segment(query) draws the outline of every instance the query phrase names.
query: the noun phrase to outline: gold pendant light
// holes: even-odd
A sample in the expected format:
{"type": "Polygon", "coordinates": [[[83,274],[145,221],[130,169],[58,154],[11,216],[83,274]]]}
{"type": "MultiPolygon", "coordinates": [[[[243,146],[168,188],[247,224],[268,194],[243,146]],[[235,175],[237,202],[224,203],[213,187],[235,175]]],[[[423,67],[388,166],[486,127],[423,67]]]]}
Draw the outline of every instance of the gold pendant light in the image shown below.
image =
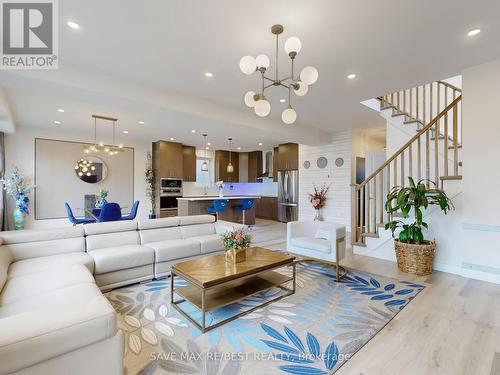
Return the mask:
{"type": "Polygon", "coordinates": [[[85,145],[84,148],[84,153],[87,154],[103,153],[107,154],[111,156],[116,154],[120,152],[124,152],[123,146],[122,144],[116,145],[115,140],[116,127],[116,123],[119,119],[110,117],[97,115],[93,114],[92,117],[94,120],[94,140],[93,144],[85,145]],[[113,138],[112,145],[106,145],[102,143],[97,144],[97,119],[108,121],[112,121],[113,131],[113,138]]]}
{"type": "Polygon", "coordinates": [[[232,138],[228,138],[229,144],[229,162],[227,166],[227,173],[233,173],[234,171],[234,167],[232,164],[232,160],[231,156],[232,152],[232,138]]]}
{"type": "Polygon", "coordinates": [[[208,167],[207,157],[207,153],[206,151],[208,146],[207,145],[207,134],[203,134],[205,146],[204,156],[204,160],[201,166],[201,171],[206,172],[208,172],[209,168],[208,167]]]}

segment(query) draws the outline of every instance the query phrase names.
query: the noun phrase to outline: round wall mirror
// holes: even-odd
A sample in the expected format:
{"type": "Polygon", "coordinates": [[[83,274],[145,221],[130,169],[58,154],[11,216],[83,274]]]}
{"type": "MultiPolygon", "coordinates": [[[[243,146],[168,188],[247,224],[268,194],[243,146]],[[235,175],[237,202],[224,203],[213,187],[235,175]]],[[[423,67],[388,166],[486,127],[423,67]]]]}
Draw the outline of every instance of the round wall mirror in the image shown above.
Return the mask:
{"type": "Polygon", "coordinates": [[[344,163],[344,159],[339,157],[339,159],[338,157],[335,161],[335,165],[338,167],[342,167],[344,163]]]}
{"type": "Polygon", "coordinates": [[[328,164],[328,160],[324,157],[319,157],[317,160],[317,167],[320,168],[326,168],[327,164],[328,164]]]}
{"type": "Polygon", "coordinates": [[[310,162],[308,161],[304,161],[303,166],[306,170],[307,169],[310,168],[310,162]]]}
{"type": "Polygon", "coordinates": [[[96,157],[92,156],[88,156],[79,160],[75,163],[74,170],[77,177],[82,181],[88,183],[97,183],[105,179],[107,175],[107,167],[105,163],[100,159],[96,157]]]}

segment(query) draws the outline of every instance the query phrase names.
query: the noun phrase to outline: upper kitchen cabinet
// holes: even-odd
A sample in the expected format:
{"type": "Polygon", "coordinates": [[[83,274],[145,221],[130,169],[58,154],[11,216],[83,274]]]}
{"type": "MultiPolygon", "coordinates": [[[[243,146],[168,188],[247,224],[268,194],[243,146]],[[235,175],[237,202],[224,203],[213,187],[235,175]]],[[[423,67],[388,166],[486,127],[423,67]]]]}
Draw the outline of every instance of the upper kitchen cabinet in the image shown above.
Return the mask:
{"type": "Polygon", "coordinates": [[[287,143],[285,144],[281,144],[276,148],[274,150],[274,171],[285,170],[298,170],[299,159],[298,156],[298,144],[292,143],[287,143]]]}
{"type": "Polygon", "coordinates": [[[182,144],[178,143],[163,141],[157,141],[152,144],[153,156],[153,167],[156,171],[159,178],[183,178],[183,148],[182,144]]]}
{"type": "Polygon", "coordinates": [[[183,164],[183,180],[189,182],[196,182],[196,148],[191,146],[186,146],[182,146],[183,164]]]}
{"type": "Polygon", "coordinates": [[[263,152],[259,151],[248,152],[248,182],[256,182],[258,177],[263,173],[262,168],[263,166],[262,153],[263,152]]]}
{"type": "Polygon", "coordinates": [[[234,182],[239,182],[239,156],[237,152],[231,152],[231,162],[234,168],[232,173],[227,173],[227,166],[229,162],[229,152],[222,150],[216,150],[215,153],[215,175],[217,181],[234,182]]]}

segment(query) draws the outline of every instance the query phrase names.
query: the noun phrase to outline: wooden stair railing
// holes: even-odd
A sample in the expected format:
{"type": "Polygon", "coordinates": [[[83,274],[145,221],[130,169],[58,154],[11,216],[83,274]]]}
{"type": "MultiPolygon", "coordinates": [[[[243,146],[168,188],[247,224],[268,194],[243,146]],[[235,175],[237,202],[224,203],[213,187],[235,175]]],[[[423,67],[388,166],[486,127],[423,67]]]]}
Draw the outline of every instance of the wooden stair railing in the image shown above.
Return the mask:
{"type": "Polygon", "coordinates": [[[351,185],[352,189],[351,235],[353,245],[365,246],[365,237],[378,237],[378,229],[393,218],[386,213],[384,208],[387,194],[393,187],[408,185],[408,177],[412,177],[416,180],[426,179],[435,183],[438,188],[445,180],[462,179],[458,169],[461,164],[459,153],[461,134],[460,124],[462,95],[460,94],[448,104],[426,125],[421,127],[414,136],[390,157],[373,173],[361,183],[351,185]],[[451,137],[433,137],[433,134],[443,134],[451,134],[451,137]]]}
{"type": "MultiPolygon", "coordinates": [[[[431,83],[400,91],[378,97],[381,104],[381,109],[393,108],[393,116],[405,116],[404,124],[417,123],[417,131],[445,109],[450,103],[463,93],[461,89],[451,84],[444,81],[437,81],[431,83]]],[[[461,125],[459,120],[458,144],[461,143],[461,125]]],[[[452,141],[453,133],[448,134],[449,139],[452,141]]],[[[444,138],[444,128],[440,135],[444,138]]],[[[433,133],[431,138],[435,138],[433,133]]]]}

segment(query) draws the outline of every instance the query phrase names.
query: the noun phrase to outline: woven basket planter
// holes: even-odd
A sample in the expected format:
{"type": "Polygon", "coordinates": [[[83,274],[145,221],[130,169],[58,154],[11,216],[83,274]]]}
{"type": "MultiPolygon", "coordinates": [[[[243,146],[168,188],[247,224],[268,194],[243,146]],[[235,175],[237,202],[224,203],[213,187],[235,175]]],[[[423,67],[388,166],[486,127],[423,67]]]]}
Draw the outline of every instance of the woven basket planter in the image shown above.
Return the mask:
{"type": "Polygon", "coordinates": [[[432,274],[433,270],[433,264],[436,248],[436,243],[433,241],[429,241],[424,244],[409,244],[395,240],[395,250],[399,271],[422,276],[432,274]]]}

